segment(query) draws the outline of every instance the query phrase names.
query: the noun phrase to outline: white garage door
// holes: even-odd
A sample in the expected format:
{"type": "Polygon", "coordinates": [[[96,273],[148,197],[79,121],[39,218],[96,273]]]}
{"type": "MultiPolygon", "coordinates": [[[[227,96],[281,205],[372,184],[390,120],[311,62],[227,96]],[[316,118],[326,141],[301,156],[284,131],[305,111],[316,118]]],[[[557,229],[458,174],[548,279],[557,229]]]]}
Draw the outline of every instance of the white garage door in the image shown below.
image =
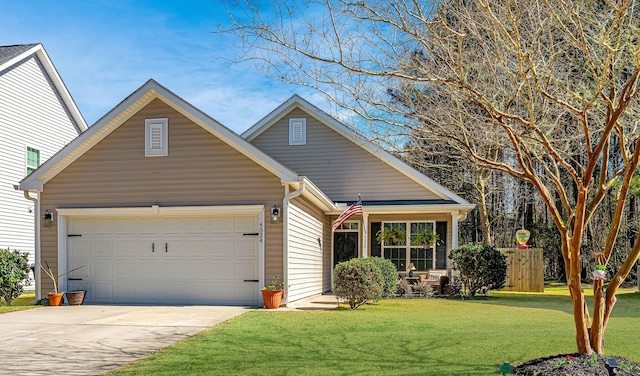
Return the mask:
{"type": "Polygon", "coordinates": [[[68,276],[68,290],[77,288],[82,278],[88,273],[86,302],[131,303],[226,304],[259,305],[258,294],[259,256],[258,215],[237,215],[201,216],[70,217],[67,224],[68,242],[68,269],[82,265],[86,266],[68,276]]]}

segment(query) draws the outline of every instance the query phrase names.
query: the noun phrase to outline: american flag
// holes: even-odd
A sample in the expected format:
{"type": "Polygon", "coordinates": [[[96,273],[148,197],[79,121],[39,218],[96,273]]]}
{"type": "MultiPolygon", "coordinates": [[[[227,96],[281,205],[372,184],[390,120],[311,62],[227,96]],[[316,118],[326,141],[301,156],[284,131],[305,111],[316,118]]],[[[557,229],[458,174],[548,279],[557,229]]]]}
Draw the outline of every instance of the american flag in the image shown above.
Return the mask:
{"type": "Polygon", "coordinates": [[[349,218],[354,215],[363,213],[362,205],[361,201],[357,201],[359,202],[353,204],[342,213],[334,222],[332,226],[332,232],[333,232],[343,223],[349,218]]]}

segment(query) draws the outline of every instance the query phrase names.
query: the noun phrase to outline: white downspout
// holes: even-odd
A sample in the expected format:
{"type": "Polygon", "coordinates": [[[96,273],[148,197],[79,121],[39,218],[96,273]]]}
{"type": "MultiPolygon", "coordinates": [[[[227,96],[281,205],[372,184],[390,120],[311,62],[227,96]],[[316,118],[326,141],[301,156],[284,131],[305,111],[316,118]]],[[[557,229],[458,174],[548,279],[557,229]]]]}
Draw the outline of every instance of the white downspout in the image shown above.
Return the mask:
{"type": "MultiPolygon", "coordinates": [[[[294,198],[300,196],[304,191],[306,186],[304,181],[301,181],[298,190],[289,193],[289,185],[285,183],[285,193],[283,201],[283,208],[282,212],[283,222],[283,280],[289,283],[289,254],[288,250],[289,242],[289,235],[288,226],[289,228],[288,217],[289,201],[294,198]]],[[[285,301],[285,305],[289,302],[285,301]]],[[[288,293],[287,295],[287,300],[288,300],[288,293]]]]}
{"type": "Polygon", "coordinates": [[[40,203],[38,199],[30,196],[28,191],[23,191],[24,197],[28,200],[32,201],[34,204],[35,217],[34,221],[35,231],[35,266],[34,270],[35,290],[35,302],[39,302],[41,299],[41,271],[39,263],[41,250],[40,249],[40,203]]]}

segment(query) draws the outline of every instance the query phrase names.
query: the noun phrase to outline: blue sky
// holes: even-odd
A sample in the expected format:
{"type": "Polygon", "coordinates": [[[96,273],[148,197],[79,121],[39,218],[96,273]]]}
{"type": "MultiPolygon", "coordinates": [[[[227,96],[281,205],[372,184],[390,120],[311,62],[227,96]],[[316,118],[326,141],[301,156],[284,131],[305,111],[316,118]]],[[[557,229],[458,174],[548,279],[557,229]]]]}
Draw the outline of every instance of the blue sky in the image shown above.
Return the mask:
{"type": "Polygon", "coordinates": [[[234,131],[241,133],[296,92],[322,108],[318,95],[304,88],[280,83],[246,66],[230,64],[225,58],[236,57],[240,53],[229,36],[213,33],[219,26],[228,23],[227,11],[219,1],[206,0],[162,1],[123,1],[115,0],[67,1],[33,0],[24,1],[0,0],[0,45],[42,43],[87,122],[91,125],[149,79],[153,79],[234,131]]]}

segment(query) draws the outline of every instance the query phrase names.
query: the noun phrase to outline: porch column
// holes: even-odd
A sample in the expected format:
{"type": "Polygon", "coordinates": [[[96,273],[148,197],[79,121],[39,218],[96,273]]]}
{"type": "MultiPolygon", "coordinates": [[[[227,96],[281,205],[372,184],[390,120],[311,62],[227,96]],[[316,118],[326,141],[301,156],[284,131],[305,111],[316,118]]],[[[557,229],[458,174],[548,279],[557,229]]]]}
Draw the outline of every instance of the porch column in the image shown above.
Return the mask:
{"type": "Polygon", "coordinates": [[[457,247],[458,245],[458,217],[459,213],[457,212],[453,212],[451,213],[452,221],[451,219],[452,226],[451,224],[452,238],[451,245],[450,249],[446,251],[447,253],[447,268],[451,268],[449,257],[448,259],[449,250],[457,247]]]}
{"type": "Polygon", "coordinates": [[[362,257],[369,257],[368,246],[368,213],[364,211],[363,210],[362,219],[363,217],[362,232],[362,257]]]}
{"type": "Polygon", "coordinates": [[[460,215],[456,212],[453,212],[451,216],[452,216],[452,229],[451,227],[452,233],[452,237],[451,248],[456,248],[458,245],[458,215],[460,215]]]}

